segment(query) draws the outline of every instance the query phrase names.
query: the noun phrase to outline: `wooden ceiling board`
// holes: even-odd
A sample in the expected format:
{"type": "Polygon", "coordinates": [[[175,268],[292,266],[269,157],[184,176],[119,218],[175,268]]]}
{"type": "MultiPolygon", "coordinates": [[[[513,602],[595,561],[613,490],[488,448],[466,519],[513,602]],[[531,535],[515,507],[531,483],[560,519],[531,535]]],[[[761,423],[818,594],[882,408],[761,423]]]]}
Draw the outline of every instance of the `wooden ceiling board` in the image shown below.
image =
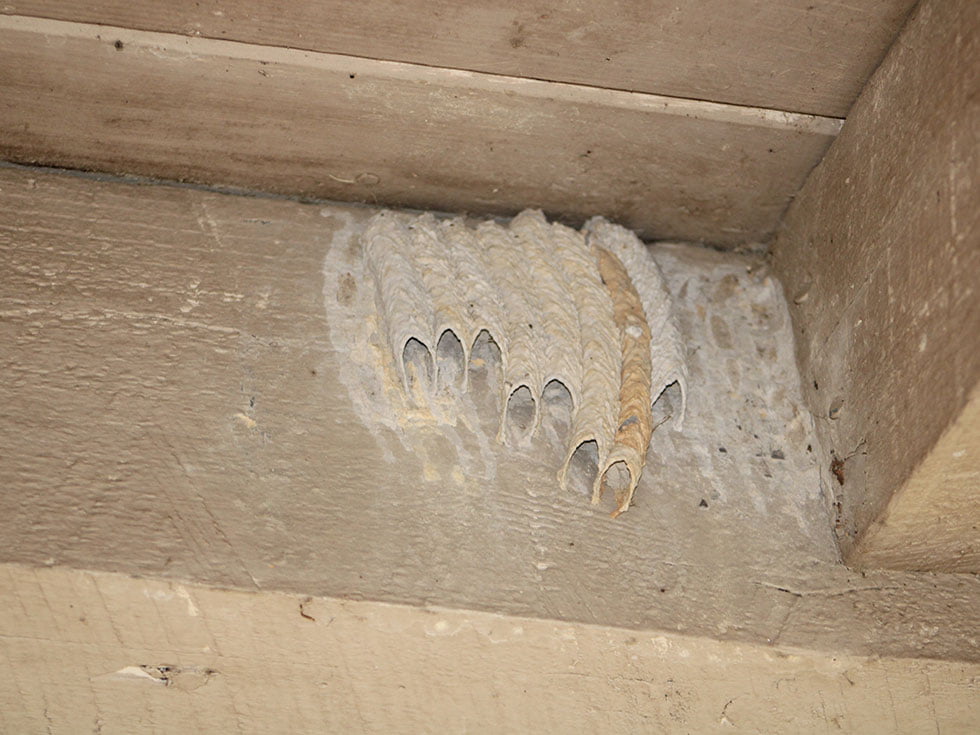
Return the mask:
{"type": "Polygon", "coordinates": [[[0,12],[351,55],[419,64],[839,117],[843,117],[903,25],[916,0],[866,0],[851,3],[810,0],[594,0],[561,4],[507,0],[428,0],[422,3],[393,0],[296,0],[284,4],[256,0],[167,0],[7,0],[0,12]]]}
{"type": "Polygon", "coordinates": [[[573,222],[601,213],[652,238],[674,238],[729,246],[766,240],[791,198],[838,132],[839,120],[811,116],[343,56],[35,18],[0,15],[0,159],[233,186],[298,196],[507,215],[532,206],[573,222]]]}

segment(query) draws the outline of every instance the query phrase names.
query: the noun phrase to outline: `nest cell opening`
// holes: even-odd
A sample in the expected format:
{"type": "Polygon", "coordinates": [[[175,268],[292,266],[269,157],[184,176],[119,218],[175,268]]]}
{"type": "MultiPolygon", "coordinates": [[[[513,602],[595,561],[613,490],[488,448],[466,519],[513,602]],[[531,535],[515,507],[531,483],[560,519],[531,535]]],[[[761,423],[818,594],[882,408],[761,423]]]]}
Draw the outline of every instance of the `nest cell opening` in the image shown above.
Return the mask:
{"type": "Polygon", "coordinates": [[[502,383],[502,357],[500,348],[487,329],[482,329],[477,335],[470,349],[467,373],[468,390],[475,403],[479,408],[499,415],[500,409],[499,401],[502,383]]]}
{"type": "Polygon", "coordinates": [[[656,427],[671,419],[680,419],[682,413],[683,399],[681,385],[676,381],[664,388],[660,395],[654,398],[651,410],[653,426],[656,427]]]}
{"type": "Polygon", "coordinates": [[[532,434],[535,427],[537,416],[537,403],[529,387],[522,384],[512,391],[507,401],[502,421],[502,430],[504,443],[513,446],[521,444],[532,434]]]}
{"type": "Polygon", "coordinates": [[[592,504],[597,504],[604,499],[608,505],[610,496],[614,501],[616,505],[612,512],[614,517],[625,510],[624,505],[628,503],[635,486],[632,472],[625,460],[617,460],[607,467],[594,490],[592,504]]]}
{"type": "Polygon", "coordinates": [[[568,388],[562,381],[556,378],[549,381],[545,386],[541,396],[540,415],[540,423],[546,433],[554,441],[559,441],[569,433],[574,411],[574,401],[568,388]]]}
{"type": "Polygon", "coordinates": [[[435,367],[431,351],[423,342],[413,337],[406,340],[402,350],[402,372],[406,390],[409,395],[416,395],[418,390],[427,390],[433,383],[435,367]]]}
{"type": "Polygon", "coordinates": [[[467,362],[462,343],[452,329],[446,329],[440,337],[437,344],[435,356],[436,374],[436,391],[447,391],[459,394],[465,391],[466,386],[467,362]]]}
{"type": "Polygon", "coordinates": [[[565,487],[574,492],[588,497],[592,494],[599,463],[598,450],[598,443],[594,440],[588,440],[579,444],[566,463],[563,476],[565,487]]]}

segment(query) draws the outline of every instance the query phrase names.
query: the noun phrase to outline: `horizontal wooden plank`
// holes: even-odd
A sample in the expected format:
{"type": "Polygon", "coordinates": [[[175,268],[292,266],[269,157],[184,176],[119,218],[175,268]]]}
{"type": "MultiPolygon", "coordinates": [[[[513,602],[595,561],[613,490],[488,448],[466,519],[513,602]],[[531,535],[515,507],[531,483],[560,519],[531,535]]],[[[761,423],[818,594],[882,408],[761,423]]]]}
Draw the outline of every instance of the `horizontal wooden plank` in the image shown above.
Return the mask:
{"type": "Polygon", "coordinates": [[[357,243],[375,209],[222,195],[179,187],[112,183],[7,166],[0,173],[0,562],[51,564],[192,581],[206,585],[434,606],[726,639],[750,645],[866,655],[980,661],[980,578],[879,572],[855,575],[840,564],[810,444],[813,430],[796,377],[791,329],[780,290],[755,259],[690,246],[662,245],[651,250],[667,280],[690,354],[689,399],[683,433],[670,420],[656,431],[634,507],[614,521],[575,490],[562,491],[555,476],[565,449],[555,426],[516,451],[495,442],[498,408],[479,409],[478,387],[458,402],[466,409],[452,425],[421,412],[405,415],[370,397],[378,385],[371,343],[356,337],[375,316],[371,283],[363,277],[357,243]]]}
{"type": "Polygon", "coordinates": [[[979,664],[849,656],[834,652],[776,651],[772,647],[696,638],[674,632],[654,633],[496,615],[488,612],[415,607],[258,591],[237,591],[106,573],[0,564],[0,729],[5,733],[318,733],[536,733],[548,735],[582,732],[609,734],[662,733],[974,733],[980,729],[979,664]]]}
{"type": "Polygon", "coordinates": [[[896,35],[915,0],[844,3],[813,0],[599,0],[555,6],[511,0],[431,0],[425,3],[390,0],[302,0],[286,3],[207,0],[7,0],[2,12],[256,43],[636,91],[843,117],[896,35]]]}
{"type": "Polygon", "coordinates": [[[790,113],[244,44],[21,17],[0,16],[0,157],[16,161],[137,174],[211,184],[227,184],[292,195],[509,215],[531,205],[573,222],[598,212],[638,230],[647,237],[698,240],[724,245],[765,240],[788,203],[840,128],[838,120],[790,113]]]}

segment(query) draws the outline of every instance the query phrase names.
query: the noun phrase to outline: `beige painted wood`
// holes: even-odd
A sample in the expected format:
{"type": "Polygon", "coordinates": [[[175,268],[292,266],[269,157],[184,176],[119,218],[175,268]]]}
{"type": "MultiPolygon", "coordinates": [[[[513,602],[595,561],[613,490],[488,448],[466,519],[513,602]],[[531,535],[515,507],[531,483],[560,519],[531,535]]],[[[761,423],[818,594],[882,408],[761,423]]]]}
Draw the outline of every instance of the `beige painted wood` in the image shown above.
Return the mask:
{"type": "Polygon", "coordinates": [[[970,734],[980,729],[980,665],[775,650],[764,646],[440,608],[424,608],[266,592],[230,591],[165,581],[59,568],[39,569],[0,564],[0,730],[11,733],[274,732],[416,733],[420,732],[517,733],[605,732],[923,733],[970,734]]]}
{"type": "Polygon", "coordinates": [[[865,566],[916,570],[923,569],[939,569],[952,572],[977,572],[980,568],[980,435],[980,383],[974,388],[964,408],[900,490],[892,496],[884,513],[866,532],[853,554],[865,566]]]}
{"type": "Polygon", "coordinates": [[[809,0],[595,0],[580,3],[538,4],[504,0],[439,0],[426,2],[313,0],[274,4],[257,0],[226,2],[219,0],[7,0],[0,12],[215,38],[524,77],[841,117],[845,114],[897,34],[915,0],[880,0],[850,3],[809,0]]]}
{"type": "Polygon", "coordinates": [[[980,572],[976,473],[980,460],[974,446],[964,457],[943,456],[952,446],[968,440],[976,430],[975,408],[963,413],[980,379],[980,103],[980,4],[969,0],[923,2],[851,113],[843,131],[792,205],[775,246],[775,263],[790,295],[807,398],[817,417],[826,483],[837,492],[839,537],[849,561],[855,565],[980,572]],[[894,516],[884,517],[888,532],[878,526],[895,496],[894,516]],[[915,509],[916,519],[898,517],[915,509]]]}
{"type": "Polygon", "coordinates": [[[575,221],[598,212],[656,238],[671,237],[731,245],[765,239],[799,186],[837,132],[839,120],[348,57],[31,18],[0,16],[0,157],[11,160],[252,188],[291,195],[509,215],[529,205],[575,221]]]}
{"type": "MultiPolygon", "coordinates": [[[[323,262],[356,257],[357,238],[372,209],[230,196],[171,186],[123,184],[0,166],[0,539],[0,561],[119,572],[229,588],[472,610],[591,626],[680,633],[762,646],[778,659],[789,648],[843,655],[980,661],[980,579],[970,576],[847,571],[838,561],[814,453],[813,427],[798,385],[789,319],[778,287],[759,260],[688,246],[658,246],[653,251],[675,296],[690,363],[688,413],[681,433],[668,422],[656,430],[634,507],[614,521],[585,494],[561,490],[556,477],[565,445],[542,440],[516,452],[493,442],[499,410],[492,406],[456,426],[385,422],[366,395],[372,374],[356,368],[349,344],[340,338],[353,284],[323,262]]],[[[275,641],[272,627],[260,639],[275,641]]]]}

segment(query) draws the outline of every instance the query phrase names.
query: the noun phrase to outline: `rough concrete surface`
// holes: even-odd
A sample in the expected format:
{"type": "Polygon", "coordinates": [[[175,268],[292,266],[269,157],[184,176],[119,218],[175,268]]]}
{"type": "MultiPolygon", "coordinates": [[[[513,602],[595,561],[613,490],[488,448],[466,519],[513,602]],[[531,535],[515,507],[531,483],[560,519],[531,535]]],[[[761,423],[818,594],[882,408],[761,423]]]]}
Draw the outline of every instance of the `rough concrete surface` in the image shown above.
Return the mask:
{"type": "Polygon", "coordinates": [[[633,508],[615,521],[580,494],[559,491],[554,471],[561,458],[547,437],[518,452],[493,442],[495,412],[479,410],[479,393],[471,395],[473,422],[381,421],[352,355],[338,350],[341,316],[356,282],[325,280],[324,261],[353,247],[371,209],[235,197],[164,186],[135,186],[13,168],[0,169],[0,338],[4,379],[0,388],[2,561],[112,571],[225,587],[464,609],[641,630],[656,630],[845,654],[980,660],[980,582],[972,576],[850,572],[839,564],[815,457],[818,451],[795,373],[790,325],[779,286],[758,261],[681,245],[660,245],[653,250],[675,296],[689,349],[690,399],[684,433],[658,428],[633,508]]]}

